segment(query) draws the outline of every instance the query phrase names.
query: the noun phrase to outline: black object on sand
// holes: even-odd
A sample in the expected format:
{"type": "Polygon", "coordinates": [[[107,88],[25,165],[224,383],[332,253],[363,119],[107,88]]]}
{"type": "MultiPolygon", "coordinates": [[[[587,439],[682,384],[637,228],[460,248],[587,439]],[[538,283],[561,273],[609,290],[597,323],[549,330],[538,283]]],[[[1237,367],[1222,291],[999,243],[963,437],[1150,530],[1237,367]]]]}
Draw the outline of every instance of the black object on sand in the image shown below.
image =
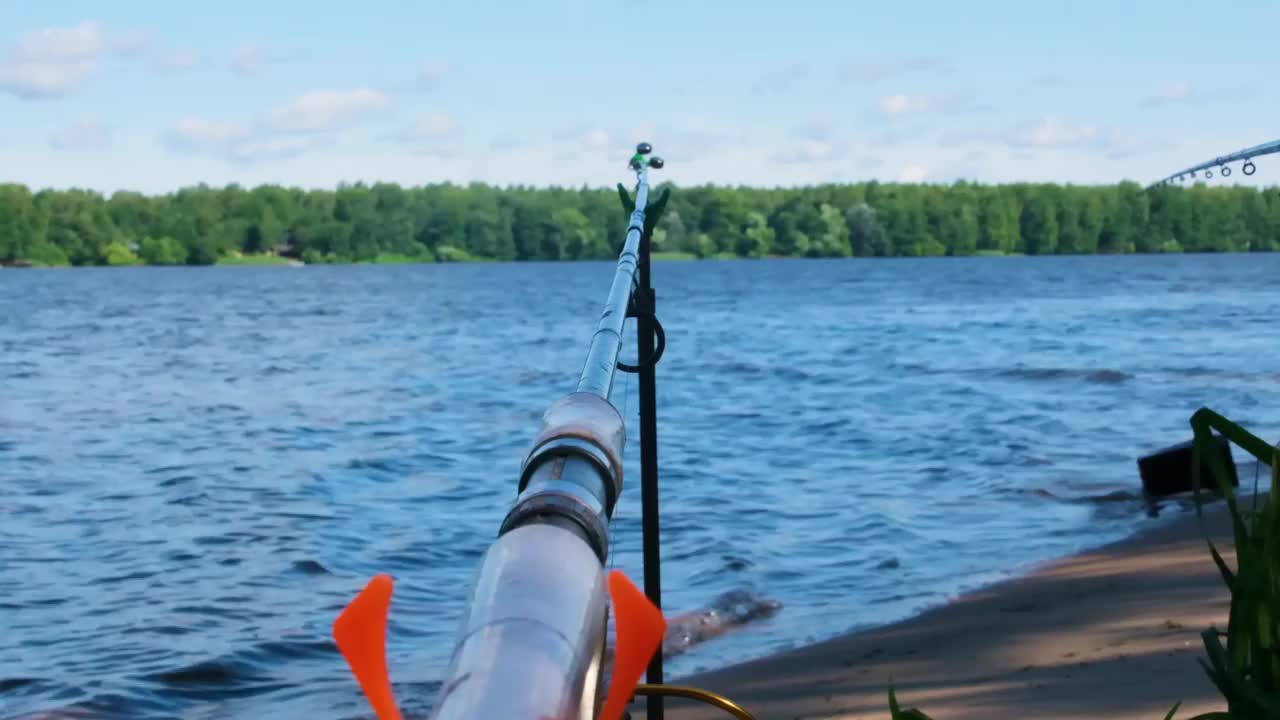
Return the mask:
{"type": "MultiPolygon", "coordinates": [[[[1149,499],[1193,491],[1192,469],[1193,453],[1193,442],[1187,441],[1158,451],[1137,460],[1144,493],[1149,499]]],[[[1238,486],[1239,482],[1236,466],[1232,458],[1229,440],[1216,434],[1213,439],[1213,450],[1219,453],[1228,471],[1233,486],[1238,486]]],[[[1217,489],[1208,458],[1201,458],[1201,484],[1203,490],[1216,494],[1217,489]]]]}

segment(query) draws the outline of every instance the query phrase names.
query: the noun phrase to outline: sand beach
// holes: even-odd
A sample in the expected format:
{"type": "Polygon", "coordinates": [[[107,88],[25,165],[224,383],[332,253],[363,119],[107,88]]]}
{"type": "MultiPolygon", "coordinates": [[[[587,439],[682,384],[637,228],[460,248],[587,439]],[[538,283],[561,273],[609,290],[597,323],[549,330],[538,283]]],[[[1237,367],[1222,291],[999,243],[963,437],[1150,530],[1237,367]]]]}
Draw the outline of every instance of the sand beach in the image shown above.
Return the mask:
{"type": "MultiPolygon", "coordinates": [[[[668,681],[721,692],[764,720],[851,720],[889,717],[886,688],[893,682],[902,707],[917,707],[936,720],[991,720],[996,718],[1160,720],[1176,701],[1184,702],[1176,718],[1226,707],[1196,659],[1205,653],[1199,633],[1208,626],[1226,627],[1230,597],[1211,559],[1199,521],[1192,511],[1123,541],[1041,566],[1029,575],[1001,582],[899,623],[848,635],[729,668],[668,681]]],[[[1222,501],[1205,507],[1205,525],[1231,567],[1230,522],[1222,501]]],[[[728,717],[721,711],[684,700],[667,700],[667,716],[673,720],[696,720],[728,717]]]]}

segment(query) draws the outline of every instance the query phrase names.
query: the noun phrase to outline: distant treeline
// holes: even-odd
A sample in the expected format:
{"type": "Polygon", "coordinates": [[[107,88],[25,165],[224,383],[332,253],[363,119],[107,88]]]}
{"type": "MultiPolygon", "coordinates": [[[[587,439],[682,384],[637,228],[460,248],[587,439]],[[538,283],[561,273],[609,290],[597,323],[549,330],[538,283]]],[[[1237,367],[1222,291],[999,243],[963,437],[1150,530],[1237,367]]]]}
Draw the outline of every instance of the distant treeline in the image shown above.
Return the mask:
{"type": "MultiPolygon", "coordinates": [[[[614,190],[437,185],[405,188],[393,184],[347,185],[331,191],[308,191],[277,186],[212,188],[202,185],[158,197],[121,191],[108,196],[82,190],[32,192],[22,185],[0,185],[0,263],[46,265],[207,264],[251,258],[291,257],[310,263],[492,259],[501,260],[562,260],[615,258],[625,233],[626,219],[614,190]]],[[[669,210],[654,237],[655,251],[700,257],[825,256],[890,256],[1262,251],[1280,250],[1280,189],[1159,187],[1148,191],[1131,182],[1112,186],[1006,185],[916,185],[867,183],[787,189],[700,186],[674,189],[669,210]]]]}

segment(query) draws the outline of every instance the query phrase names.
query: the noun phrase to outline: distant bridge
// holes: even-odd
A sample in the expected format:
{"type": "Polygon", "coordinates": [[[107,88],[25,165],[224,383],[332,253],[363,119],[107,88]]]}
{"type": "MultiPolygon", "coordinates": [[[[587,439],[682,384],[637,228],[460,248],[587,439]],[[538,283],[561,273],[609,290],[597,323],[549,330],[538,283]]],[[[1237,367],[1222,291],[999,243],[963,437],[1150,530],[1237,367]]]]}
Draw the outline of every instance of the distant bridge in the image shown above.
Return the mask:
{"type": "Polygon", "coordinates": [[[1244,175],[1251,176],[1256,172],[1256,166],[1252,160],[1257,157],[1271,154],[1280,153],[1280,140],[1275,140],[1218,157],[1212,160],[1184,169],[1158,181],[1153,185],[1166,185],[1171,182],[1181,181],[1189,177],[1194,179],[1198,172],[1203,171],[1205,179],[1213,177],[1214,167],[1224,177],[1229,177],[1232,173],[1231,163],[1243,160],[1241,171],[1244,175]]]}

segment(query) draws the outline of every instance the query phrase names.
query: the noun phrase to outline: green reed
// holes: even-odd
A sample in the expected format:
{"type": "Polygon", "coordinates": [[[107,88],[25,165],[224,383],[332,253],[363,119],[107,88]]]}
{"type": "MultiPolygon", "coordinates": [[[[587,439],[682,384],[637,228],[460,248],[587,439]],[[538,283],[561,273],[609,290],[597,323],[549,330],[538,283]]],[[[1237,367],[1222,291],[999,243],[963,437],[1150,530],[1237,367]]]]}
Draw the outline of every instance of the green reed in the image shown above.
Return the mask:
{"type": "Polygon", "coordinates": [[[1237,569],[1229,568],[1206,531],[1210,552],[1232,597],[1226,633],[1212,627],[1201,633],[1208,660],[1198,659],[1227,703],[1227,712],[1201,714],[1190,720],[1280,718],[1280,622],[1280,520],[1275,501],[1280,472],[1276,449],[1235,423],[1208,408],[1201,408],[1190,418],[1194,434],[1193,479],[1197,514],[1203,519],[1201,496],[1201,459],[1207,459],[1219,493],[1225,499],[1232,521],[1237,569]],[[1251,508],[1241,508],[1221,454],[1213,450],[1214,430],[1271,469],[1269,493],[1259,496],[1256,479],[1251,508]]]}

